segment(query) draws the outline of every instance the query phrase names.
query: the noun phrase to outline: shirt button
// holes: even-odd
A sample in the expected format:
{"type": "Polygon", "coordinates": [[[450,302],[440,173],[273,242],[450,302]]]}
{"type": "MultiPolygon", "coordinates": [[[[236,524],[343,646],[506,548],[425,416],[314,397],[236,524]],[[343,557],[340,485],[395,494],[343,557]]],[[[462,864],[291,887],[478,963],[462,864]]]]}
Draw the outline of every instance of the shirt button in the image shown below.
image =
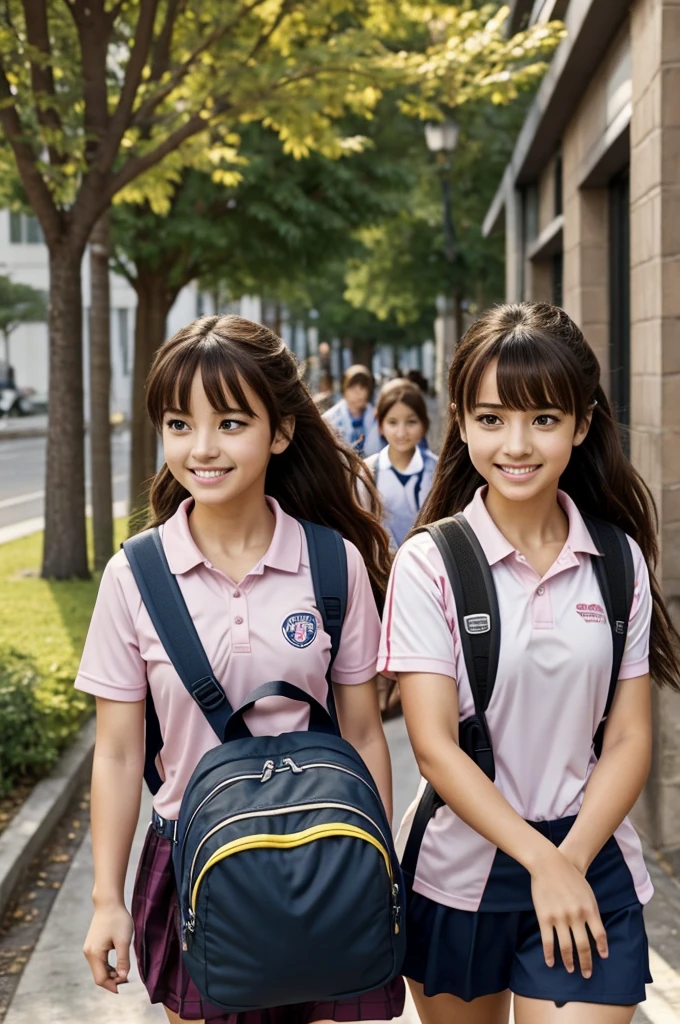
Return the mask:
{"type": "Polygon", "coordinates": [[[233,593],[233,597],[236,599],[240,598],[241,596],[241,594],[239,590],[237,590],[233,593]]]}
{"type": "Polygon", "coordinates": [[[234,621],[236,625],[240,625],[243,624],[244,619],[240,616],[236,616],[238,617],[235,617],[234,621]]]}
{"type": "Polygon", "coordinates": [[[543,596],[545,592],[545,587],[543,586],[539,586],[537,590],[537,594],[540,596],[543,596]]]}

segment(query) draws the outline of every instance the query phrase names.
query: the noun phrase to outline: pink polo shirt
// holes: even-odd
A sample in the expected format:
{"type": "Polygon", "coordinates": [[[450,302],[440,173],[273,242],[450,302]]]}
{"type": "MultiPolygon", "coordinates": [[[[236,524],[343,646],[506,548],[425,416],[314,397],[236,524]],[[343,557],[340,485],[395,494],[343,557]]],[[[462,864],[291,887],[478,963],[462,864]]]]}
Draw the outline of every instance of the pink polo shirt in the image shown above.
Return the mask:
{"type": "MultiPolygon", "coordinates": [[[[260,683],[282,678],[310,693],[325,706],[327,690],[325,677],[330,655],[330,637],[323,630],[322,618],[315,602],[305,534],[299,523],[268,498],[276,519],[273,541],[265,555],[238,584],[210,564],[191,537],[188,520],[193,500],[188,498],[162,528],[163,546],[211,665],[232,706],[237,708],[260,683]]],[[[109,562],[103,574],[75,685],[79,689],[114,701],[141,701],[150,685],[164,740],[160,769],[165,781],[154,798],[154,807],[165,818],[177,818],[185,786],[202,756],[219,743],[216,735],[179,679],[151,623],[122,549],[109,562]]],[[[380,624],[365,566],[356,546],[345,540],[348,563],[348,605],[340,646],[332,671],[333,682],[349,685],[364,683],[375,676],[380,624]]],[[[309,708],[283,698],[266,698],[247,714],[246,720],[254,735],[272,735],[307,728],[309,708]]]]}
{"type": "MultiPolygon", "coordinates": [[[[560,555],[542,579],[503,535],[488,514],[480,488],[465,512],[489,562],[497,592],[502,628],[498,673],[487,716],[496,763],[496,785],[522,818],[532,821],[548,821],[578,814],[586,784],[595,764],[591,742],[602,716],[608,692],[612,660],[612,639],[590,555],[601,557],[574,502],[562,491],[558,497],[569,519],[569,535],[560,555]]],[[[432,673],[456,679],[461,721],[475,711],[456,622],[454,599],[439,551],[427,533],[409,538],[396,556],[388,591],[378,666],[379,671],[432,673]]],[[[420,853],[414,890],[441,904],[465,910],[478,910],[497,849],[457,817],[448,807],[442,807],[429,824],[420,853]]],[[[651,595],[647,568],[639,546],[629,537],[635,568],[635,592],[620,679],[634,678],[648,673],[651,595]]],[[[631,873],[640,902],[648,902],[653,891],[637,835],[627,818],[614,835],[631,873]]],[[[401,832],[410,827],[411,815],[407,813],[401,832]]]]}

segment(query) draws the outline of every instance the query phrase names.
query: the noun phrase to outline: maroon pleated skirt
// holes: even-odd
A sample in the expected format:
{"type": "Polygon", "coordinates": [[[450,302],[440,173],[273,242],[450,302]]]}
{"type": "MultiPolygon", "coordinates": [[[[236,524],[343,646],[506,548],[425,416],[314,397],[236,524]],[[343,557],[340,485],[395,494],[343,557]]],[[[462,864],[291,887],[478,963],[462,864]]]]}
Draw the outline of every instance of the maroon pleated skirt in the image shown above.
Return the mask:
{"type": "Polygon", "coordinates": [[[403,979],[398,977],[385,987],[351,999],[298,1004],[277,1008],[239,1013],[228,1013],[203,1001],[183,964],[179,932],[179,905],[172,863],[172,843],[149,829],[147,834],[136,877],[132,906],[134,925],[134,946],[140,975],[153,1003],[161,1003],[185,1020],[205,1020],[214,1024],[308,1024],[321,1020],[344,1022],[391,1019],[403,1015],[405,992],[403,979]]]}

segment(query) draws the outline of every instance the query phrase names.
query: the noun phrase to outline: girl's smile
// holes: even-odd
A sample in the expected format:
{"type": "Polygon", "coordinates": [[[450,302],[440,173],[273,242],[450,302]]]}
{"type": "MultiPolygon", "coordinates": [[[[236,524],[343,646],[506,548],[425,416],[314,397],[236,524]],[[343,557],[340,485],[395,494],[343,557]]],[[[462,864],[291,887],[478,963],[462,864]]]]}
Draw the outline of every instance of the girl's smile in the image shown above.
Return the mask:
{"type": "Polygon", "coordinates": [[[560,478],[569,464],[573,448],[581,444],[588,432],[590,416],[578,426],[574,415],[554,406],[520,409],[505,407],[499,395],[497,380],[497,360],[489,364],[482,377],[474,408],[465,411],[464,421],[461,425],[461,435],[468,448],[470,459],[479,473],[488,483],[491,491],[508,500],[522,500],[533,499],[549,490],[554,491],[555,499],[560,478]]]}
{"type": "Polygon", "coordinates": [[[243,390],[251,412],[238,408],[235,398],[228,398],[228,409],[215,409],[206,393],[200,371],[196,371],[192,384],[188,410],[166,409],[163,425],[163,446],[166,463],[171,473],[196,500],[198,504],[215,506],[238,499],[241,505],[246,496],[260,495],[263,501],[265,476],[271,455],[284,450],[289,441],[279,431],[272,440],[271,428],[265,405],[244,381],[243,390]]]}

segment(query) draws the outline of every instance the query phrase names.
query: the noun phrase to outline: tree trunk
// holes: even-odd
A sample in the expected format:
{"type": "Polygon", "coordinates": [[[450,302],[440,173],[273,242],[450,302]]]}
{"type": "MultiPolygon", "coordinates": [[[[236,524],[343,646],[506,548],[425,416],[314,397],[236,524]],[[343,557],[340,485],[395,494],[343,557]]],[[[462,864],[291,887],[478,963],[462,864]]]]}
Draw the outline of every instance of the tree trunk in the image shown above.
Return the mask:
{"type": "Polygon", "coordinates": [[[6,368],[8,379],[10,374],[10,336],[8,331],[3,330],[4,354],[4,359],[6,366],[6,368]]]}
{"type": "Polygon", "coordinates": [[[350,347],[352,351],[354,363],[366,366],[370,370],[372,371],[373,358],[375,353],[375,342],[371,340],[351,340],[348,347],[350,347]]]}
{"type": "Polygon", "coordinates": [[[167,271],[149,271],[139,268],[136,285],[138,301],[136,314],[132,406],[130,485],[130,514],[140,511],[147,506],[149,485],[156,471],[157,435],[147,416],[145,401],[145,385],[155,353],[165,339],[167,317],[177,293],[167,287],[167,271]]]}
{"type": "Polygon", "coordinates": [[[45,525],[42,576],[63,579],[71,577],[87,578],[89,574],[85,530],[85,488],[84,455],[81,264],[84,246],[62,244],[50,246],[49,373],[49,417],[46,458],[45,507],[45,525]]]}
{"type": "Polygon", "coordinates": [[[90,359],[90,460],[95,569],[103,569],[113,554],[113,499],[110,412],[111,363],[109,265],[110,241],[110,215],[108,210],[95,224],[90,237],[90,267],[91,289],[89,345],[90,359]]]}

